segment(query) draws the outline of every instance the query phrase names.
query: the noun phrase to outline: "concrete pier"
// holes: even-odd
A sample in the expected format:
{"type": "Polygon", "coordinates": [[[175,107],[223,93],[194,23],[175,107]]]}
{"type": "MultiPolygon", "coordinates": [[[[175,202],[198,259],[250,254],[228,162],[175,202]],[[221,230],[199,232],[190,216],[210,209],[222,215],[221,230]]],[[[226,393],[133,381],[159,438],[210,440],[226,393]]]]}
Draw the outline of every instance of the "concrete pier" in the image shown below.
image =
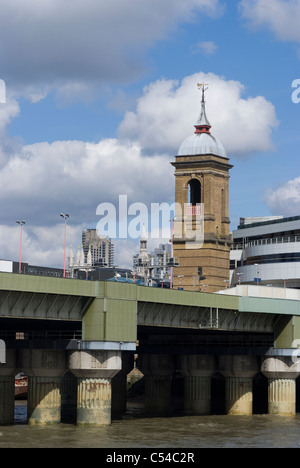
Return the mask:
{"type": "Polygon", "coordinates": [[[109,425],[111,421],[111,378],[86,378],[78,377],[77,408],[77,425],[80,426],[94,426],[93,427],[105,425],[109,425]]]}
{"type": "Polygon", "coordinates": [[[44,377],[38,376],[30,376],[28,384],[28,403],[27,401],[28,423],[31,425],[47,425],[60,423],[61,419],[61,395],[60,390],[61,378],[59,377],[48,376],[44,377]]]}
{"type": "Polygon", "coordinates": [[[261,371],[268,379],[268,410],[269,414],[291,417],[296,416],[296,379],[300,374],[300,362],[295,362],[289,357],[278,356],[274,357],[267,357],[262,359],[261,371]]]}
{"type": "Polygon", "coordinates": [[[10,425],[14,423],[14,415],[15,391],[14,389],[15,375],[17,371],[17,358],[15,350],[6,350],[6,364],[0,364],[0,425],[10,425]]]}
{"type": "Polygon", "coordinates": [[[170,411],[171,395],[171,381],[173,373],[176,369],[175,366],[174,357],[170,355],[164,355],[154,354],[152,355],[142,355],[138,360],[138,367],[144,375],[145,379],[145,407],[146,411],[154,413],[167,413],[170,411]]]}
{"type": "Polygon", "coordinates": [[[121,352],[113,351],[95,350],[97,351],[71,351],[69,355],[69,369],[77,378],[77,426],[87,426],[96,427],[110,424],[111,420],[111,380],[122,368],[121,352]]]}
{"type": "Polygon", "coordinates": [[[259,370],[257,358],[254,356],[220,356],[219,361],[219,370],[225,377],[225,409],[227,414],[236,415],[251,415],[253,411],[253,377],[257,374],[259,370]]]}
{"type": "Polygon", "coordinates": [[[122,353],[122,369],[112,378],[111,387],[112,394],[111,399],[112,416],[117,417],[126,412],[127,404],[127,375],[130,373],[134,366],[134,354],[122,353]]]}
{"type": "Polygon", "coordinates": [[[68,372],[63,376],[61,386],[61,421],[67,423],[76,423],[77,399],[77,379],[70,371],[66,371],[68,372]]]}
{"type": "Polygon", "coordinates": [[[65,351],[55,350],[30,350],[21,350],[20,357],[20,365],[22,370],[28,377],[28,401],[27,406],[28,424],[33,425],[47,425],[60,423],[61,419],[61,380],[67,369],[66,355],[65,351]]]}
{"type": "Polygon", "coordinates": [[[180,368],[181,372],[184,376],[185,382],[184,407],[185,411],[198,414],[210,414],[211,410],[211,377],[215,371],[215,357],[207,355],[202,356],[200,355],[183,355],[180,359],[180,368]]]}

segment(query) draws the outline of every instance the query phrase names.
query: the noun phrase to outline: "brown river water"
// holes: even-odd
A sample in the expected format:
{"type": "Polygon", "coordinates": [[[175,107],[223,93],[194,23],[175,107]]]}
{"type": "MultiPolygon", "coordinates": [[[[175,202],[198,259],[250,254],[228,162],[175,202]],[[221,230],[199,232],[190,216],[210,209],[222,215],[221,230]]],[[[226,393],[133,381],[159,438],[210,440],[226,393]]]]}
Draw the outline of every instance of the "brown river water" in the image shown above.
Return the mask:
{"type": "Polygon", "coordinates": [[[294,418],[287,418],[266,415],[240,416],[219,415],[199,416],[189,416],[176,412],[170,417],[149,417],[143,413],[143,405],[138,401],[131,401],[125,414],[121,419],[112,420],[111,425],[98,428],[81,428],[71,424],[61,424],[53,426],[30,426],[26,424],[27,412],[27,401],[17,401],[15,408],[15,424],[11,426],[0,426],[0,448],[90,448],[135,449],[146,448],[164,450],[170,448],[178,449],[221,448],[300,448],[300,413],[294,418]]]}

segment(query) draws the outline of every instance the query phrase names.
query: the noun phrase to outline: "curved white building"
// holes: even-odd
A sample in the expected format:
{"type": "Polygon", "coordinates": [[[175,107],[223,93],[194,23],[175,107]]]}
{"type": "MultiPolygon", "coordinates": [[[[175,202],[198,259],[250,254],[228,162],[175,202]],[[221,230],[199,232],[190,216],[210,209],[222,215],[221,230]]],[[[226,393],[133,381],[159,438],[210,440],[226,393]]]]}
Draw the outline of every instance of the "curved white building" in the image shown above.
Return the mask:
{"type": "Polygon", "coordinates": [[[255,284],[294,288],[300,288],[300,216],[286,218],[281,217],[253,218],[241,218],[241,222],[237,230],[233,231],[233,246],[231,252],[231,285],[242,284],[255,284]]]}

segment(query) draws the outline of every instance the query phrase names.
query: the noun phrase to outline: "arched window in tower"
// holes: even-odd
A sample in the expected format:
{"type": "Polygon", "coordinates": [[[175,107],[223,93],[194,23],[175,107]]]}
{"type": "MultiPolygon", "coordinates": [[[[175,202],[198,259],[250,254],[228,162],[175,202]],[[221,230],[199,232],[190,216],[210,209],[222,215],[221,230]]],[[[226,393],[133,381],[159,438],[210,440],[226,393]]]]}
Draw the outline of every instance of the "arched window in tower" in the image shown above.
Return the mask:
{"type": "Polygon", "coordinates": [[[188,184],[188,203],[189,205],[194,206],[201,203],[201,185],[199,180],[197,179],[191,179],[188,184]]]}

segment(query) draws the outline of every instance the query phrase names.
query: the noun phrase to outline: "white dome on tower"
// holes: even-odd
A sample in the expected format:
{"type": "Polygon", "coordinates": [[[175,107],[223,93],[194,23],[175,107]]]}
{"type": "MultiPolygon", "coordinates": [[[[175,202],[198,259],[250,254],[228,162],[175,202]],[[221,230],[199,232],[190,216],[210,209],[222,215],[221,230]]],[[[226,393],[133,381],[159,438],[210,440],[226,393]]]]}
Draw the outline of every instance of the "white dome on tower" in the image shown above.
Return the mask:
{"type": "Polygon", "coordinates": [[[226,152],[223,146],[217,138],[210,134],[204,133],[195,133],[184,140],[180,147],[178,151],[178,156],[198,155],[211,154],[223,157],[226,157],[226,152]]]}
{"type": "Polygon", "coordinates": [[[194,126],[195,126],[196,130],[193,135],[186,138],[180,146],[178,152],[178,156],[182,156],[201,155],[210,154],[220,156],[226,158],[226,152],[221,142],[215,137],[210,133],[211,126],[206,116],[204,94],[204,85],[197,85],[202,87],[202,93],[201,110],[200,115],[197,122],[194,126]]]}

